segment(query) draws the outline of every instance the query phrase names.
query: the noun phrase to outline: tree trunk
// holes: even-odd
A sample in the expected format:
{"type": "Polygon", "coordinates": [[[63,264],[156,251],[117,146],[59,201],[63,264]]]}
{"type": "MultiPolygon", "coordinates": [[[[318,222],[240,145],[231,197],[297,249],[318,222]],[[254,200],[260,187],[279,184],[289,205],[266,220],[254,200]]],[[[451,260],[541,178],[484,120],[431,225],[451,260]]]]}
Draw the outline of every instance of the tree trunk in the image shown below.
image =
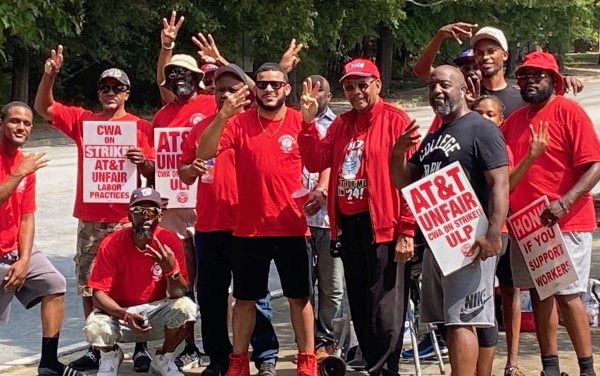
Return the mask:
{"type": "Polygon", "coordinates": [[[506,69],[505,74],[507,78],[512,76],[517,65],[518,52],[520,51],[518,49],[514,44],[509,46],[509,53],[508,60],[506,63],[506,69]]]}
{"type": "Polygon", "coordinates": [[[28,103],[29,97],[29,49],[19,40],[15,38],[13,42],[12,67],[12,80],[11,101],[20,101],[28,103]]]}
{"type": "Polygon", "coordinates": [[[379,30],[379,37],[377,43],[377,47],[376,62],[381,75],[382,87],[382,96],[386,97],[389,92],[392,78],[393,38],[390,28],[380,23],[379,30]]]}

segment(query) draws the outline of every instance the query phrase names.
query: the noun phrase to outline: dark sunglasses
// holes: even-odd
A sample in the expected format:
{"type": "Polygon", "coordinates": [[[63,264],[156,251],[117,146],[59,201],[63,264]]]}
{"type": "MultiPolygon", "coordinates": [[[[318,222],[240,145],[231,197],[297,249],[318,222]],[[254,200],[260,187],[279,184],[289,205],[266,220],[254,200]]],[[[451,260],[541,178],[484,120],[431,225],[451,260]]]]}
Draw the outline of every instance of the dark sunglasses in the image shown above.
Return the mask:
{"type": "Polygon", "coordinates": [[[108,92],[112,91],[116,94],[117,94],[128,91],[129,89],[128,85],[122,84],[115,85],[101,84],[103,85],[99,85],[98,90],[99,91],[105,94],[110,93],[108,92]]]}
{"type": "Polygon", "coordinates": [[[360,91],[364,91],[376,80],[374,80],[367,83],[363,83],[345,84],[343,85],[343,89],[350,92],[355,90],[357,87],[360,91]]]}
{"type": "Polygon", "coordinates": [[[170,79],[174,79],[178,77],[188,77],[193,73],[189,70],[181,67],[173,67],[175,68],[171,68],[168,72],[168,76],[170,79]]]}
{"type": "Polygon", "coordinates": [[[538,82],[548,76],[548,74],[541,72],[534,72],[536,73],[519,74],[515,77],[519,80],[527,80],[532,79],[536,82],[538,82]]]}
{"type": "Polygon", "coordinates": [[[138,216],[142,216],[142,215],[150,219],[154,219],[155,218],[160,214],[161,210],[160,208],[154,207],[132,206],[129,210],[131,214],[138,216]]]}
{"type": "Polygon", "coordinates": [[[278,81],[256,81],[255,85],[258,89],[263,90],[268,89],[266,88],[270,85],[273,90],[277,90],[281,89],[285,84],[286,86],[286,82],[278,81]]]}

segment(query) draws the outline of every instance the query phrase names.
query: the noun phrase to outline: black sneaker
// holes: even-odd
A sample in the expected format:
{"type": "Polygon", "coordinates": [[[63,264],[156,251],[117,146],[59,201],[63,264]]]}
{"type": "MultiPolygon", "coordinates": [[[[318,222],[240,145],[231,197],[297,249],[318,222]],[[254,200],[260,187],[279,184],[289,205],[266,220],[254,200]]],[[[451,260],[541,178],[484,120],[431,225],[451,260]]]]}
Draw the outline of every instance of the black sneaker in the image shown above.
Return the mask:
{"type": "Polygon", "coordinates": [[[73,369],[79,371],[95,370],[99,368],[100,351],[96,349],[89,347],[87,352],[83,356],[78,359],[71,362],[68,366],[73,369]]]}
{"type": "Polygon", "coordinates": [[[217,360],[213,361],[211,360],[210,364],[207,367],[207,368],[202,371],[200,375],[203,376],[223,376],[226,374],[228,367],[228,362],[218,361],[217,360]]]}
{"type": "Polygon", "coordinates": [[[62,373],[50,368],[42,367],[38,368],[38,375],[41,376],[85,376],[85,374],[72,368],[69,366],[64,366],[62,373]]]}
{"type": "Polygon", "coordinates": [[[133,358],[134,370],[137,372],[148,372],[152,361],[152,359],[147,349],[145,348],[133,354],[132,360],[133,358]]]}
{"type": "Polygon", "coordinates": [[[276,376],[277,374],[275,366],[275,364],[268,362],[262,362],[259,368],[258,376],[276,376]]]}

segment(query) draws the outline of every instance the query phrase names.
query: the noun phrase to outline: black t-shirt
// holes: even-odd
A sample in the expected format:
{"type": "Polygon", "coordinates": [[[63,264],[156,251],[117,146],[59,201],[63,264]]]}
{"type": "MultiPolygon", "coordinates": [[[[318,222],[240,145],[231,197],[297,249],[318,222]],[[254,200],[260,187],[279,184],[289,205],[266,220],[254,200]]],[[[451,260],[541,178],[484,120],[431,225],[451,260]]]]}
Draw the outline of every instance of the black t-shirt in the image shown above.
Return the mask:
{"type": "Polygon", "coordinates": [[[490,190],[484,175],[485,171],[508,165],[508,160],[505,141],[500,131],[496,125],[483,117],[479,113],[472,111],[451,123],[442,125],[440,129],[427,135],[423,140],[418,150],[408,162],[418,167],[421,177],[425,177],[457,161],[461,164],[484,210],[487,215],[490,190]]]}
{"type": "Polygon", "coordinates": [[[527,103],[523,101],[520,90],[511,85],[509,85],[503,89],[499,90],[489,90],[482,86],[480,90],[482,95],[493,95],[499,98],[505,108],[504,113],[504,117],[505,119],[513,112],[527,103]]]}

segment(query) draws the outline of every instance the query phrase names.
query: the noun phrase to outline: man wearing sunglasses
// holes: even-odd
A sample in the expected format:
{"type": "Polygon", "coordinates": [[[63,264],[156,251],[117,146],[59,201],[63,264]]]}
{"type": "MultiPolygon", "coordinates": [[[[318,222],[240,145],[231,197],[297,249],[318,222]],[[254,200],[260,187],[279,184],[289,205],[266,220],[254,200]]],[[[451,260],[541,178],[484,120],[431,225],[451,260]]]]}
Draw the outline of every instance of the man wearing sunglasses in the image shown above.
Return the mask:
{"type": "MultiPolygon", "coordinates": [[[[212,171],[208,172],[206,161],[196,158],[196,150],[200,136],[215,118],[216,113],[195,125],[182,145],[182,155],[179,167],[179,176],[185,184],[192,184],[200,178],[197,193],[197,217],[194,234],[198,269],[197,288],[198,303],[200,307],[202,339],[205,352],[210,358],[210,363],[201,376],[225,376],[229,363],[229,355],[232,350],[228,328],[229,289],[231,284],[232,266],[231,262],[232,242],[232,234],[236,226],[238,211],[238,192],[235,168],[235,154],[233,150],[227,150],[217,155],[212,162],[212,171]],[[212,179],[205,179],[208,173],[212,179]]],[[[272,314],[270,303],[270,292],[263,298],[256,301],[256,323],[251,337],[252,353],[251,358],[259,372],[259,376],[275,376],[275,369],[279,345],[275,331],[271,322],[272,314]]],[[[253,83],[239,66],[232,64],[219,67],[214,75],[216,82],[215,98],[219,109],[223,107],[226,98],[246,86],[253,87],[253,83]]]]}
{"type": "Polygon", "coordinates": [[[38,374],[42,376],[83,376],[83,374],[57,361],[57,351],[60,333],[64,316],[64,295],[66,291],[66,281],[64,277],[34,244],[35,218],[36,203],[35,199],[36,171],[46,166],[45,152],[26,155],[19,150],[27,141],[33,125],[33,114],[28,105],[22,102],[12,102],[4,106],[0,114],[0,192],[0,327],[8,322],[12,299],[16,297],[25,308],[29,309],[40,303],[41,330],[42,338],[41,358],[38,367],[38,374]]]}
{"type": "Polygon", "coordinates": [[[123,357],[123,352],[117,343],[154,340],[164,338],[163,344],[151,361],[150,373],[163,376],[183,376],[175,363],[174,349],[185,339],[187,324],[196,320],[197,305],[185,296],[188,285],[186,262],[181,242],[176,234],[159,226],[163,214],[160,194],[151,188],[147,187],[132,191],[128,214],[131,226],[115,231],[104,238],[99,247],[88,284],[93,290],[93,298],[96,309],[88,316],[83,332],[90,345],[101,351],[98,376],[116,376],[123,357]]]}
{"type": "Polygon", "coordinates": [[[412,214],[391,181],[389,156],[395,141],[409,126],[410,120],[404,111],[383,101],[379,96],[381,89],[380,73],[372,61],[365,59],[355,59],[345,65],[341,83],[346,97],[353,109],[338,116],[330,126],[325,138],[321,139],[314,120],[318,109],[317,101],[319,85],[309,81],[304,83],[302,100],[303,128],[298,140],[303,161],[310,172],[318,172],[330,167],[328,206],[332,239],[339,239],[342,246],[341,256],[352,318],[357,337],[371,375],[398,375],[405,307],[405,288],[409,275],[405,262],[410,259],[413,252],[413,238],[416,226],[412,214]]]}
{"type": "Polygon", "coordinates": [[[234,93],[227,93],[222,107],[212,122],[202,134],[196,153],[197,159],[206,160],[230,149],[234,150],[239,204],[235,230],[233,234],[231,260],[234,283],[233,295],[236,299],[233,320],[233,351],[229,358],[228,376],[250,376],[248,347],[255,324],[256,301],[264,297],[268,288],[268,277],[271,260],[275,261],[281,281],[284,295],[288,298],[292,324],[298,347],[297,373],[301,376],[317,376],[317,365],[314,352],[314,314],[309,299],[311,292],[310,267],[312,260],[307,237],[309,232],[303,212],[292,198],[293,193],[302,188],[302,164],[297,144],[297,138],[302,121],[301,114],[285,105],[285,100],[291,91],[286,70],[276,63],[265,63],[257,70],[255,94],[257,107],[241,113],[240,109],[250,104],[248,88],[246,84],[234,93]]]}
{"type": "MultiPolygon", "coordinates": [[[[161,87],[169,89],[175,101],[165,104],[155,115],[153,121],[153,128],[176,127],[192,127],[206,117],[216,113],[216,106],[213,95],[202,94],[198,93],[200,83],[204,77],[204,72],[199,68],[195,59],[191,55],[177,54],[172,56],[170,62],[165,65],[163,71],[164,80],[161,87]]],[[[196,211],[191,208],[173,208],[165,211],[162,225],[178,234],[183,241],[188,267],[188,273],[190,277],[190,289],[188,296],[194,300],[193,289],[196,277],[196,261],[193,240],[193,231],[196,220],[196,211]]],[[[178,357],[178,363],[183,367],[192,366],[200,360],[201,353],[195,343],[194,328],[190,325],[185,347],[178,357]]]]}
{"type": "Polygon", "coordinates": [[[549,227],[558,223],[579,279],[557,292],[553,297],[540,300],[517,242],[511,242],[511,265],[515,288],[529,288],[532,299],[536,330],[542,359],[543,376],[560,376],[557,343],[558,316],[553,304],[557,302],[578,359],[581,375],[594,375],[590,330],[587,316],[580,296],[586,291],[590,270],[592,246],[592,233],[596,228],[595,211],[590,191],[600,179],[600,143],[591,120],[580,105],[557,94],[564,91],[564,83],[554,56],[545,52],[536,51],[526,55],[522,65],[515,71],[522,98],[527,105],[515,111],[505,122],[502,129],[507,143],[517,161],[527,156],[530,139],[530,126],[536,131],[544,124],[548,124],[549,144],[545,153],[538,157],[520,182],[511,193],[511,209],[516,212],[544,194],[548,197],[550,204],[540,215],[542,223],[549,227]]]}
{"type": "MultiPolygon", "coordinates": [[[[75,260],[78,294],[82,296],[84,317],[88,317],[93,308],[91,290],[87,285],[90,268],[100,242],[107,234],[124,225],[127,221],[127,204],[95,203],[83,203],[83,125],[85,121],[135,121],[137,125],[137,147],[129,149],[126,155],[144,177],[152,178],[154,170],[154,152],[151,142],[152,136],[149,122],[127,112],[124,106],[130,94],[130,80],[123,70],[113,68],[103,71],[97,83],[97,95],[103,110],[97,113],[78,107],[65,105],[55,100],[52,93],[54,81],[63,65],[63,48],[60,44],[56,50],[51,50],[51,56],[45,62],[43,76],[39,85],[35,100],[35,110],[55,127],[63,132],[74,141],[78,149],[76,197],[73,216],[79,219],[75,260]]],[[[99,352],[91,349],[83,357],[71,363],[72,367],[79,370],[89,370],[98,368],[99,352]]],[[[135,354],[140,356],[135,357],[137,369],[147,370],[151,359],[145,349],[145,344],[139,344],[135,354]]]]}

